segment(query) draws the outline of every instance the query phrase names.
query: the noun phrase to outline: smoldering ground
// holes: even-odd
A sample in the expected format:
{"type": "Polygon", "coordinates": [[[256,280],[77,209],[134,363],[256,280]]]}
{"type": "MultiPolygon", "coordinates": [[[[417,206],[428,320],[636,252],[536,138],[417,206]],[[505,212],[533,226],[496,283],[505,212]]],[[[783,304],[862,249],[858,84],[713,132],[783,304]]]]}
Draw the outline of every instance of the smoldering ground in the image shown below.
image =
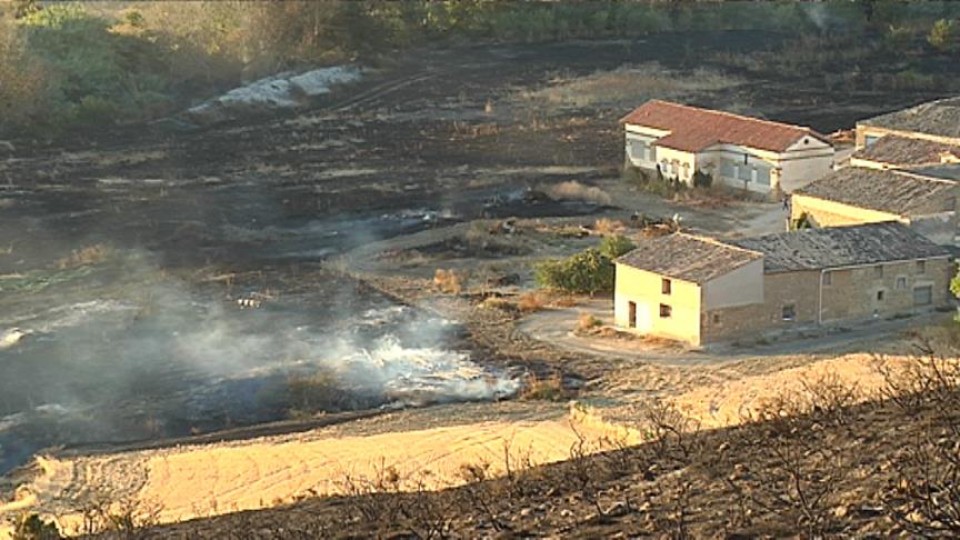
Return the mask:
{"type": "Polygon", "coordinates": [[[290,415],[497,398],[512,395],[519,385],[510,375],[479,367],[467,353],[449,348],[460,328],[449,321],[428,317],[368,292],[357,291],[353,283],[325,272],[299,274],[296,288],[276,287],[263,272],[260,278],[187,282],[160,269],[149,254],[140,251],[112,249],[102,260],[75,268],[50,268],[23,276],[22,288],[36,287],[31,302],[11,302],[18,310],[3,315],[4,332],[16,327],[22,335],[0,350],[0,473],[22,463],[39,449],[53,445],[132,441],[196,433],[286,418],[290,415]]]}

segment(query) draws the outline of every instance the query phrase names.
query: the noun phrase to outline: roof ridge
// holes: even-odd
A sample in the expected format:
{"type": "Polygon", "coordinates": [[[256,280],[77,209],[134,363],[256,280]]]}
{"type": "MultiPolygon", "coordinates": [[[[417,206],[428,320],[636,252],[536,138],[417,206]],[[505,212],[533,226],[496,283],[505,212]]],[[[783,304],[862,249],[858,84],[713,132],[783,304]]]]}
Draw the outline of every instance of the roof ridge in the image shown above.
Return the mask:
{"type": "Polygon", "coordinates": [[[763,256],[763,253],[756,250],[749,249],[738,246],[713,237],[697,235],[679,230],[677,233],[686,237],[706,243],[733,249],[734,250],[746,252],[763,256]]]}
{"type": "Polygon", "coordinates": [[[889,169],[890,172],[897,175],[913,179],[946,184],[953,185],[958,185],[960,182],[952,180],[941,178],[928,176],[904,169],[889,169]]]}
{"type": "Polygon", "coordinates": [[[808,126],[801,126],[778,121],[754,117],[717,109],[712,109],[658,99],[652,101],[703,112],[727,116],[743,120],[762,123],[771,124],[776,126],[805,131],[809,133],[815,131],[808,126]]]}

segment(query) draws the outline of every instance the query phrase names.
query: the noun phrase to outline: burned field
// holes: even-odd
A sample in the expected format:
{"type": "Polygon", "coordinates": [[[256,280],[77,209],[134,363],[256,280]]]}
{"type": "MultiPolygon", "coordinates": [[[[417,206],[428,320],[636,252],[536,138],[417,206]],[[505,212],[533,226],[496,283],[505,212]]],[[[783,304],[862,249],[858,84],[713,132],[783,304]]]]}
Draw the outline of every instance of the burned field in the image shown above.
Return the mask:
{"type": "MultiPolygon", "coordinates": [[[[528,372],[557,375],[573,393],[583,380],[597,380],[613,369],[511,334],[510,320],[476,312],[453,300],[439,318],[396,305],[397,297],[419,299],[423,282],[403,278],[432,276],[436,269],[495,262],[512,287],[524,281],[529,259],[576,250],[590,240],[562,232],[607,217],[626,219],[641,205],[668,216],[674,209],[647,196],[603,198],[605,188],[618,184],[622,145],[617,119],[632,106],[650,97],[667,97],[809,125],[824,132],[850,127],[854,120],[937,96],[932,92],[885,90],[824,91],[821,80],[799,68],[779,75],[741,63],[784,46],[785,36],[752,32],[651,35],[637,40],[530,45],[493,45],[412,52],[368,70],[361,81],[338,89],[330,98],[300,111],[247,117],[196,130],[175,122],[105,130],[55,146],[14,140],[19,151],[0,165],[0,330],[17,327],[27,332],[17,346],[0,349],[6,376],[0,389],[0,471],[21,464],[43,446],[140,441],[192,435],[309,414],[510,397],[528,372]],[[352,366],[374,359],[353,371],[329,371],[310,360],[321,350],[352,366]],[[354,267],[350,254],[389,239],[402,240],[394,251],[377,250],[354,267]],[[528,227],[527,241],[508,241],[490,226],[528,227]],[[422,373],[390,360],[405,353],[430,359],[422,373]],[[291,376],[302,376],[321,393],[290,393],[291,376]],[[424,234],[426,240],[405,248],[402,239],[424,234]],[[358,284],[358,273],[388,295],[358,284]],[[330,349],[347,335],[349,347],[330,349]],[[580,190],[557,189],[574,181],[580,190]],[[542,219],[548,232],[533,232],[542,219]]],[[[704,215],[725,227],[735,221],[729,216],[704,215]]]]}

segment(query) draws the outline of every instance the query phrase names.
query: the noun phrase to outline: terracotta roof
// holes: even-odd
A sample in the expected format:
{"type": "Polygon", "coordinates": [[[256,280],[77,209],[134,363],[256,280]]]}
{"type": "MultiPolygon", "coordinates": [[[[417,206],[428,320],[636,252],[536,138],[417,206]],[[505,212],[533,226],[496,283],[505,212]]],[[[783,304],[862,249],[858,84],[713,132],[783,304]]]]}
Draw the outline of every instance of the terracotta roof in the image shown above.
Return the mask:
{"type": "Polygon", "coordinates": [[[885,135],[870,145],[855,152],[851,157],[897,166],[914,166],[941,163],[941,154],[948,153],[960,157],[960,146],[948,145],[926,140],[909,138],[892,135],[885,135]]]}
{"type": "Polygon", "coordinates": [[[883,222],[855,226],[800,230],[737,240],[732,244],[762,253],[764,257],[764,271],[770,273],[791,271],[816,270],[854,266],[864,266],[887,262],[934,258],[949,257],[951,252],[916,233],[907,226],[897,222],[883,222]]]}
{"type": "Polygon", "coordinates": [[[718,143],[734,144],[758,149],[782,152],[801,138],[808,135],[827,142],[824,136],[808,128],[753,118],[724,112],[705,109],[658,100],[651,100],[634,110],[622,119],[622,123],[640,125],[671,132],[664,137],[656,141],[656,145],[692,152],[698,151],[718,143]]]}
{"type": "Polygon", "coordinates": [[[858,124],[895,130],[922,133],[938,136],[960,139],[960,97],[954,97],[920,104],[913,107],[885,114],[858,122],[858,124]]]}
{"type": "Polygon", "coordinates": [[[885,212],[907,217],[933,214],[955,210],[957,183],[952,181],[932,178],[889,170],[879,170],[855,167],[848,167],[832,173],[794,192],[796,194],[805,195],[858,207],[885,212]]]}
{"type": "Polygon", "coordinates": [[[705,283],[760,258],[760,254],[714,240],[678,232],[660,237],[646,238],[637,241],[637,248],[621,257],[616,262],[621,264],[673,278],[696,283],[705,283]]]}

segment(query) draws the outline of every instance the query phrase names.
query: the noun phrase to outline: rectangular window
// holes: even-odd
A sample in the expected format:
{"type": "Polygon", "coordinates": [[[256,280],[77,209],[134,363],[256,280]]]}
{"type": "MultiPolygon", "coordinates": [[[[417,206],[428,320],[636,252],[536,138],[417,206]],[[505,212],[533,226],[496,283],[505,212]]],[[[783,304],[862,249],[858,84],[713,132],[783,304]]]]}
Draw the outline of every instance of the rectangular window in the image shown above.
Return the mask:
{"type": "Polygon", "coordinates": [[[636,328],[637,322],[637,306],[635,302],[630,301],[628,304],[628,327],[632,328],[636,328]]]}
{"type": "Polygon", "coordinates": [[[721,163],[721,169],[720,173],[722,177],[729,178],[735,178],[735,169],[734,165],[731,161],[727,160],[723,160],[721,163]]]}
{"type": "Polygon", "coordinates": [[[763,185],[770,185],[770,169],[762,167],[757,169],[757,182],[763,185]]]}
{"type": "Polygon", "coordinates": [[[882,290],[878,291],[877,290],[876,297],[877,301],[883,301],[884,299],[884,291],[882,290]]]}
{"type": "Polygon", "coordinates": [[[660,304],[659,309],[660,314],[660,318],[670,318],[672,315],[672,309],[670,305],[664,304],[660,304]]]}
{"type": "Polygon", "coordinates": [[[752,170],[745,166],[739,166],[738,175],[739,180],[748,181],[752,178],[752,170]]]}
{"type": "Polygon", "coordinates": [[[713,324],[720,324],[721,318],[719,313],[714,313],[712,316],[713,324]]]}
{"type": "Polygon", "coordinates": [[[796,310],[794,304],[790,304],[782,306],[782,321],[794,321],[796,318],[796,310]]]}
{"type": "Polygon", "coordinates": [[[932,286],[927,286],[913,288],[914,306],[926,306],[932,304],[932,286]]]}
{"type": "Polygon", "coordinates": [[[666,295],[670,295],[672,290],[672,284],[670,279],[662,279],[661,286],[662,294],[666,295]]]}
{"type": "Polygon", "coordinates": [[[884,274],[884,270],[882,265],[876,265],[873,272],[875,278],[882,278],[884,274]]]}
{"type": "Polygon", "coordinates": [[[869,147],[870,146],[876,142],[879,138],[878,136],[869,135],[865,135],[865,146],[869,147]]]}
{"type": "Polygon", "coordinates": [[[897,277],[896,282],[896,289],[901,290],[903,290],[907,288],[907,282],[906,277],[897,277]]]}
{"type": "Polygon", "coordinates": [[[831,285],[832,283],[832,272],[827,271],[823,273],[822,281],[823,285],[831,285]]]}
{"type": "Polygon", "coordinates": [[[925,272],[925,261],[921,260],[916,262],[916,273],[919,274],[924,274],[925,272]]]}

